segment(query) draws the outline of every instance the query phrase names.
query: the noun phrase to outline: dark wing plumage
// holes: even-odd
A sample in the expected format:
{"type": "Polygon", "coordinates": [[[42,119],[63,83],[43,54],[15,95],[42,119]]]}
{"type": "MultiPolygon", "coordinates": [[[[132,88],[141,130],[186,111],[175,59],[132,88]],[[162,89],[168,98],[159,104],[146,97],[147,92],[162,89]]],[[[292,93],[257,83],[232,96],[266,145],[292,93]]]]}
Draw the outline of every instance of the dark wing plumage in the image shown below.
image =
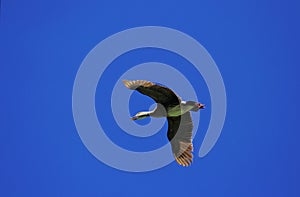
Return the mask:
{"type": "Polygon", "coordinates": [[[167,133],[169,141],[171,142],[172,150],[174,156],[176,160],[180,165],[187,166],[191,165],[193,157],[192,150],[193,152],[192,135],[193,125],[191,117],[190,112],[189,112],[177,117],[169,117],[167,118],[168,122],[168,133],[167,133]]]}
{"type": "Polygon", "coordinates": [[[139,91],[141,93],[150,97],[157,103],[158,103],[162,104],[165,108],[170,106],[174,106],[180,104],[180,98],[170,89],[166,87],[144,80],[137,80],[131,81],[127,80],[123,80],[123,82],[126,87],[130,89],[139,91]]]}

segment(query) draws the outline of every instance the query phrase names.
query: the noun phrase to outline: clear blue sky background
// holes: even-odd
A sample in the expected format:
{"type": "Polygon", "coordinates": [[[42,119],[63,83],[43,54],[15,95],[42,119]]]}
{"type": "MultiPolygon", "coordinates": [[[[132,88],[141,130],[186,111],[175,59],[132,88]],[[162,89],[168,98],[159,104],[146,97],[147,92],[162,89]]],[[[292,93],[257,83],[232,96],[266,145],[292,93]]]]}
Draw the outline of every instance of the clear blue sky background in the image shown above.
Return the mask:
{"type": "MultiPolygon", "coordinates": [[[[0,52],[1,124],[0,137],[0,196],[250,196],[300,196],[299,185],[300,167],[299,148],[299,90],[300,86],[299,75],[299,38],[300,8],[298,0],[271,0],[252,1],[248,0],[208,1],[197,1],[183,2],[167,0],[163,1],[78,1],[54,0],[50,1],[28,0],[1,0],[0,52]],[[159,170],[145,173],[131,173],[119,171],[109,167],[100,162],[86,149],[77,133],[72,116],[72,87],[76,73],[83,59],[96,44],[110,35],[125,29],[145,25],[154,25],[171,27],[189,34],[206,47],[218,65],[224,79],[228,98],[228,111],[222,135],[213,150],[204,159],[196,158],[194,164],[188,168],[179,167],[175,162],[159,170]]],[[[122,74],[117,65],[118,62],[127,65],[155,60],[172,64],[180,70],[179,62],[186,63],[174,55],[158,50],[145,49],[129,53],[121,57],[105,72],[100,82],[109,86],[111,80],[115,80],[122,74]]],[[[159,146],[165,142],[163,131],[160,138],[156,136],[156,140],[145,141],[145,147],[136,139],[125,136],[115,123],[108,107],[105,116],[98,117],[106,122],[104,126],[113,131],[107,134],[117,143],[130,149],[141,150],[159,146]]],[[[198,153],[207,125],[210,111],[208,107],[207,113],[202,112],[203,121],[195,139],[195,149],[198,153]]],[[[139,105],[129,105],[132,113],[151,104],[151,100],[135,94],[135,98],[139,105]]],[[[97,106],[101,107],[100,94],[109,102],[109,90],[97,89],[97,106]]],[[[192,80],[198,80],[199,75],[193,71],[190,65],[183,72],[192,80]]],[[[198,95],[209,104],[209,96],[206,89],[198,95]]]]}

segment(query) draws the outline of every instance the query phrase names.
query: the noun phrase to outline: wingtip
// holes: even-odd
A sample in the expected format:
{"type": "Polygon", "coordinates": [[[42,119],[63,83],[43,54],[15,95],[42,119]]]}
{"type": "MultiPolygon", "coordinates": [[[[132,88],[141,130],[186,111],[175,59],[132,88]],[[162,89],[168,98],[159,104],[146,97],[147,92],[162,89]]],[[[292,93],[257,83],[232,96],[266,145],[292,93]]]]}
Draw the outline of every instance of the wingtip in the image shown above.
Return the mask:
{"type": "Polygon", "coordinates": [[[138,88],[140,86],[148,87],[154,85],[153,83],[145,80],[131,80],[133,81],[127,80],[122,80],[123,84],[128,88],[132,90],[134,90],[138,88]]]}
{"type": "Polygon", "coordinates": [[[176,162],[180,165],[184,167],[188,167],[191,166],[192,162],[193,162],[192,158],[188,158],[184,156],[178,156],[180,157],[175,157],[176,162]]]}
{"type": "Polygon", "coordinates": [[[124,80],[126,79],[122,80],[122,81],[125,86],[126,87],[130,89],[130,81],[128,80],[124,80]]]}
{"type": "Polygon", "coordinates": [[[180,155],[179,156],[175,154],[174,155],[175,159],[178,164],[182,166],[187,167],[191,165],[193,161],[193,156],[192,152],[193,150],[193,146],[194,145],[190,144],[188,146],[184,148],[186,150],[182,150],[180,155]]]}

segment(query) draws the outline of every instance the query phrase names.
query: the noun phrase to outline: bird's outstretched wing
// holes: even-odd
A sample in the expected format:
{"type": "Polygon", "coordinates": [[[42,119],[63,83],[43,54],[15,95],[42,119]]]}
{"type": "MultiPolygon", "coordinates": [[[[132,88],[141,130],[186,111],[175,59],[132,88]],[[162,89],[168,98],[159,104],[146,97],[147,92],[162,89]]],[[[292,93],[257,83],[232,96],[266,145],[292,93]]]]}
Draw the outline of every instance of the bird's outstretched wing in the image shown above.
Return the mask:
{"type": "Polygon", "coordinates": [[[132,90],[136,90],[143,94],[148,96],[152,98],[156,103],[158,103],[162,104],[165,108],[170,106],[174,106],[180,104],[180,98],[170,89],[161,85],[156,84],[152,82],[144,80],[135,80],[131,81],[127,80],[123,80],[124,85],[128,88],[132,90]]]}
{"type": "Polygon", "coordinates": [[[187,166],[191,165],[193,158],[192,150],[193,152],[192,135],[193,125],[191,117],[190,112],[189,112],[177,117],[169,117],[167,118],[168,122],[168,133],[167,133],[169,141],[171,142],[172,150],[174,156],[178,164],[182,165],[183,166],[187,166]]]}

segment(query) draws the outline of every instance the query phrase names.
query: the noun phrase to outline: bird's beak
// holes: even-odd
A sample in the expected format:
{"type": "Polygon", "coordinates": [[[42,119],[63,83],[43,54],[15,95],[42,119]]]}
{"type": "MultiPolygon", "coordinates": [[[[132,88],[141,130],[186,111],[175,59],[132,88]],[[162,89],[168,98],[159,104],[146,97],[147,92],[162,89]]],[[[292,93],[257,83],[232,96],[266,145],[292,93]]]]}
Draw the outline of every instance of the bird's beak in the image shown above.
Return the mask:
{"type": "Polygon", "coordinates": [[[200,109],[204,109],[205,107],[205,105],[200,103],[198,105],[199,110],[200,109]]]}
{"type": "Polygon", "coordinates": [[[137,120],[139,118],[136,116],[134,116],[129,119],[133,120],[137,120]]]}

